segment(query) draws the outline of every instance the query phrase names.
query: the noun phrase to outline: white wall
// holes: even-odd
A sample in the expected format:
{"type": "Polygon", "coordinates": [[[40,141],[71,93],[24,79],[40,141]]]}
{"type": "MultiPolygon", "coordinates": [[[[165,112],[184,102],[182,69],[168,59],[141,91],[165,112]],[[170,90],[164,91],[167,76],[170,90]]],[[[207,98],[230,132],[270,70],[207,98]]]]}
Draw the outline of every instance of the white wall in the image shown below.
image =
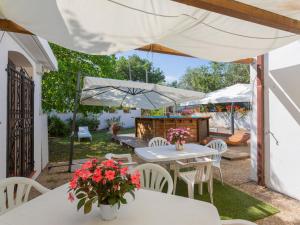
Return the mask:
{"type": "Polygon", "coordinates": [[[273,189],[300,200],[300,181],[299,177],[300,165],[299,161],[300,157],[300,90],[299,86],[300,82],[300,42],[298,41],[285,47],[276,50],[269,53],[269,73],[266,74],[265,81],[265,126],[266,174],[266,185],[273,189]]]}
{"type": "MultiPolygon", "coordinates": [[[[99,129],[103,129],[107,128],[106,120],[115,117],[120,117],[121,122],[123,123],[123,127],[128,128],[134,127],[135,125],[135,117],[140,117],[141,115],[141,110],[139,109],[135,109],[137,110],[130,110],[130,112],[128,113],[124,113],[123,110],[116,110],[116,112],[114,113],[105,112],[98,114],[95,115],[98,116],[99,116],[99,129]]],[[[73,114],[71,113],[58,113],[52,112],[51,115],[55,115],[59,117],[61,119],[65,121],[71,118],[72,118],[73,114]]]]}
{"type": "MultiPolygon", "coordinates": [[[[209,116],[211,117],[210,122],[210,127],[215,127],[230,128],[231,126],[231,114],[226,112],[210,112],[208,113],[197,113],[194,115],[205,116],[209,116]]],[[[252,113],[250,110],[246,115],[242,115],[239,113],[235,113],[235,120],[234,118],[235,129],[251,130],[250,129],[250,117],[252,113]]]]}
{"type": "Polygon", "coordinates": [[[0,164],[0,179],[6,177],[6,156],[7,148],[6,150],[7,126],[7,74],[6,70],[8,62],[8,51],[14,51],[20,53],[29,61],[32,66],[31,72],[33,79],[35,83],[35,92],[34,99],[35,103],[34,110],[34,154],[35,166],[34,170],[36,171],[34,178],[40,173],[42,167],[41,160],[41,153],[42,139],[44,138],[41,134],[42,124],[41,126],[40,103],[40,98],[41,94],[40,81],[41,77],[39,73],[41,74],[41,66],[35,62],[33,58],[29,54],[24,47],[17,42],[13,35],[12,36],[7,32],[2,36],[3,32],[0,32],[0,37],[2,37],[0,44],[0,104],[0,164]]]}

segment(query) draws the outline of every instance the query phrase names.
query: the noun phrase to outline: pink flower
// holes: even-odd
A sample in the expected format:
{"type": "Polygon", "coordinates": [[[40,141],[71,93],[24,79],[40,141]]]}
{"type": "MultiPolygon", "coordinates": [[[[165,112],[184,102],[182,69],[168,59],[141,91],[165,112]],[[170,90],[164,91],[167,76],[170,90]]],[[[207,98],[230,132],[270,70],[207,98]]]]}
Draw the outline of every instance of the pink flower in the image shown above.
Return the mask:
{"type": "Polygon", "coordinates": [[[124,167],[120,169],[120,173],[123,177],[124,176],[126,175],[128,171],[128,167],[124,167]]]}
{"type": "Polygon", "coordinates": [[[107,170],[106,172],[105,170],[105,178],[110,181],[114,180],[115,176],[115,171],[111,170],[107,170]]]}
{"type": "Polygon", "coordinates": [[[97,183],[98,183],[102,180],[103,176],[102,178],[102,172],[100,168],[97,168],[97,170],[96,168],[92,177],[92,180],[97,183]]]}
{"type": "Polygon", "coordinates": [[[86,170],[92,168],[93,164],[92,161],[88,161],[86,162],[83,164],[82,164],[81,168],[82,170],[86,170]]]}
{"type": "Polygon", "coordinates": [[[113,160],[105,160],[107,161],[103,161],[101,164],[106,167],[115,167],[115,161],[113,160]]]}
{"type": "Polygon", "coordinates": [[[68,200],[72,203],[74,201],[74,197],[72,193],[70,191],[68,194],[68,200]]]}
{"type": "Polygon", "coordinates": [[[79,177],[83,178],[82,179],[82,180],[86,180],[93,174],[88,170],[81,170],[79,173],[79,177]]]}

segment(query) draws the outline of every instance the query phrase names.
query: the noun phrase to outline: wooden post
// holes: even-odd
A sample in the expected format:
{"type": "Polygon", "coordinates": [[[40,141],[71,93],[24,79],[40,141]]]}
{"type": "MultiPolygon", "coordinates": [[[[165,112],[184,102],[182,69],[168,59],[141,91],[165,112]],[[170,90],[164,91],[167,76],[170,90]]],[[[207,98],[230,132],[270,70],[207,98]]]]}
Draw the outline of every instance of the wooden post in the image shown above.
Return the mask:
{"type": "Polygon", "coordinates": [[[264,131],[264,56],[262,55],[257,57],[257,174],[258,184],[264,186],[265,186],[265,152],[264,131]]]}
{"type": "Polygon", "coordinates": [[[235,131],[234,120],[234,102],[232,102],[231,107],[231,134],[233,135],[235,131]]]}
{"type": "Polygon", "coordinates": [[[74,100],[74,106],[73,117],[72,126],[72,130],[70,138],[70,150],[69,159],[68,172],[71,172],[73,161],[74,144],[74,140],[76,125],[76,117],[78,109],[79,101],[78,103],[80,91],[80,82],[81,76],[80,72],[78,72],[77,77],[76,92],[74,100]]]}

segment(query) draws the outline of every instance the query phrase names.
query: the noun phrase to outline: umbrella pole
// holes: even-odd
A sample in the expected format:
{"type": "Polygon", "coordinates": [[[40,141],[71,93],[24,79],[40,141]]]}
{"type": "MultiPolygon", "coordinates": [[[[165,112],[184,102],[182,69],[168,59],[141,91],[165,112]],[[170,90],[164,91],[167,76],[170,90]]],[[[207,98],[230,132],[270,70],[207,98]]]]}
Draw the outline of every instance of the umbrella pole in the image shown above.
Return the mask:
{"type": "Polygon", "coordinates": [[[232,102],[231,107],[231,134],[233,135],[235,131],[234,118],[234,102],[232,102]]]}
{"type": "Polygon", "coordinates": [[[80,78],[81,74],[79,71],[77,74],[76,95],[75,93],[74,104],[74,109],[73,114],[72,129],[70,139],[70,150],[69,159],[68,172],[71,172],[71,170],[73,162],[74,143],[74,139],[76,126],[76,119],[78,108],[78,101],[80,90],[80,78]]]}

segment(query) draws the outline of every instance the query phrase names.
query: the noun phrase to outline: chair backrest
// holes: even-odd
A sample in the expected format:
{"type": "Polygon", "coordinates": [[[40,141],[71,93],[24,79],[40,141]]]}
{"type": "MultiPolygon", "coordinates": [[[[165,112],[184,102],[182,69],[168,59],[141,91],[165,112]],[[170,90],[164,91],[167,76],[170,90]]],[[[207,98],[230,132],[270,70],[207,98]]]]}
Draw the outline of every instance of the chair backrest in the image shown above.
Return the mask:
{"type": "Polygon", "coordinates": [[[88,126],[80,126],[78,129],[79,132],[89,132],[89,130],[88,126]]]}
{"type": "Polygon", "coordinates": [[[123,161],[125,158],[127,163],[132,163],[133,161],[132,162],[132,158],[131,154],[117,154],[109,153],[105,155],[105,158],[109,160],[110,160],[110,159],[123,161]]]}
{"type": "Polygon", "coordinates": [[[177,172],[179,172],[180,169],[185,168],[192,168],[196,170],[195,179],[195,183],[205,182],[211,179],[213,175],[212,165],[213,161],[214,160],[208,159],[206,159],[202,161],[196,161],[198,162],[192,161],[194,162],[189,162],[185,163],[180,161],[176,161],[177,172]]]}
{"type": "Polygon", "coordinates": [[[173,182],[172,178],[167,170],[160,166],[156,164],[148,163],[137,166],[137,167],[134,169],[139,171],[141,175],[141,188],[155,191],[160,192],[162,192],[165,185],[167,184],[167,194],[171,194],[173,190],[173,182]]]}
{"type": "Polygon", "coordinates": [[[14,208],[28,201],[28,197],[31,189],[33,187],[38,191],[41,193],[45,193],[50,190],[46,188],[41,185],[35,181],[31,179],[22,177],[10,177],[12,178],[8,178],[1,180],[0,181],[0,215],[5,213],[14,208]]]}
{"type": "Polygon", "coordinates": [[[155,137],[151,139],[148,144],[149,147],[153,147],[164,146],[168,145],[168,141],[165,139],[161,137],[155,137]]]}
{"type": "Polygon", "coordinates": [[[227,151],[227,145],[224,141],[220,139],[215,139],[217,140],[213,140],[209,142],[206,146],[213,149],[217,150],[219,154],[214,156],[215,157],[213,157],[216,162],[219,162],[220,161],[222,156],[220,155],[227,151]]]}

